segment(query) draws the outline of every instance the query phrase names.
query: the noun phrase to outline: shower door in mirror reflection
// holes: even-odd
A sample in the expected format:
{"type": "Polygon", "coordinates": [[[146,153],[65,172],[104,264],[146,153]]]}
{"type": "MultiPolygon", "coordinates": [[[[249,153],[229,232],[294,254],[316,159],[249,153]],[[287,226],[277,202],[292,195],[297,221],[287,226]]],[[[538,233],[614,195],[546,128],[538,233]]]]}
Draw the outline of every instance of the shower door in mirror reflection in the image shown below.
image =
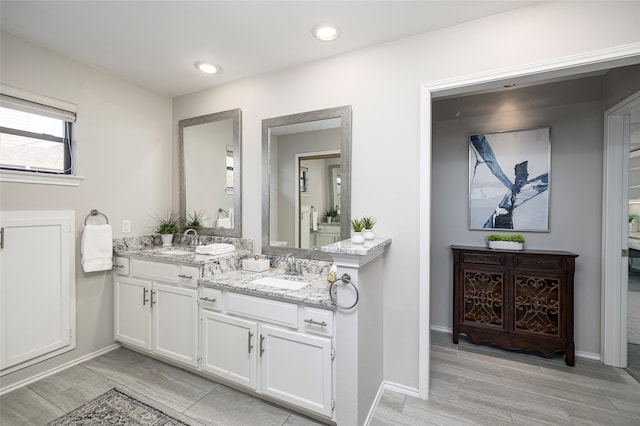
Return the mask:
{"type": "Polygon", "coordinates": [[[496,229],[549,232],[550,147],[550,127],[536,129],[491,133],[471,134],[469,141],[469,229],[496,229]]]}

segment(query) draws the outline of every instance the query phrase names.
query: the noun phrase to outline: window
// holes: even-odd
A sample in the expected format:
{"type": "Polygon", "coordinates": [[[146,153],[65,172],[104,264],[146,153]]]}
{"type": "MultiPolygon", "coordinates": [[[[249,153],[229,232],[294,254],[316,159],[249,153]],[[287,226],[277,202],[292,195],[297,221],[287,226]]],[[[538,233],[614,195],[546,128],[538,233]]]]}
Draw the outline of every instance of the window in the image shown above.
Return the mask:
{"type": "Polygon", "coordinates": [[[234,194],[234,154],[233,147],[226,145],[226,175],[225,194],[234,194]]]}
{"type": "MultiPolygon", "coordinates": [[[[62,102],[54,100],[49,103],[41,103],[8,94],[3,85],[3,91],[0,95],[0,168],[4,170],[51,174],[74,175],[72,134],[75,117],[75,107],[69,108],[74,110],[61,109],[55,104],[62,102]]],[[[42,102],[42,98],[35,95],[31,97],[42,102]]]]}

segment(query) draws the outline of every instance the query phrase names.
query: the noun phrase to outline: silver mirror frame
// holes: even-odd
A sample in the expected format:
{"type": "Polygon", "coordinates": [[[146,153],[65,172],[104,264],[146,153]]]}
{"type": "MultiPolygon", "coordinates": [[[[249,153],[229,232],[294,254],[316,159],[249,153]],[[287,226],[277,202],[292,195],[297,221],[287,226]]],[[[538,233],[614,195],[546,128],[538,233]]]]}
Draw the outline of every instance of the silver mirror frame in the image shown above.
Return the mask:
{"type": "Polygon", "coordinates": [[[233,156],[234,164],[234,229],[207,227],[198,228],[199,235],[207,235],[242,238],[242,212],[241,208],[242,202],[241,178],[242,172],[241,155],[242,151],[241,118],[241,109],[235,109],[181,120],[180,120],[178,123],[179,129],[179,167],[180,189],[180,206],[181,226],[184,230],[186,218],[186,186],[184,156],[184,128],[186,127],[218,121],[228,120],[232,120],[233,134],[233,144],[234,152],[233,156]]]}
{"type": "Polygon", "coordinates": [[[340,234],[341,240],[350,238],[351,204],[351,154],[352,132],[352,106],[344,106],[289,115],[262,120],[262,248],[262,254],[285,256],[289,253],[293,253],[295,257],[329,261],[333,260],[330,255],[320,252],[319,248],[315,249],[305,249],[286,247],[271,246],[270,223],[270,181],[271,171],[270,146],[270,130],[275,127],[311,122],[329,119],[340,118],[341,128],[340,136],[341,166],[341,193],[340,234]]]}

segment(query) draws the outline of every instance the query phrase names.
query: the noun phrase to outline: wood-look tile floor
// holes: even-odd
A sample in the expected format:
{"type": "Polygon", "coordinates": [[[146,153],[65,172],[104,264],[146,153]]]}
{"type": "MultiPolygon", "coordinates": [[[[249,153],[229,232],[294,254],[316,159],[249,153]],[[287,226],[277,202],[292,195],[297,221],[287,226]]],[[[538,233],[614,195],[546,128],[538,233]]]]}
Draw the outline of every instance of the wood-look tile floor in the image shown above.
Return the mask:
{"type": "Polygon", "coordinates": [[[450,333],[431,332],[430,400],[424,400],[386,391],[371,423],[372,426],[403,425],[618,425],[640,425],[640,385],[625,370],[606,366],[597,361],[577,358],[575,367],[567,367],[562,356],[547,358],[529,354],[502,350],[488,346],[471,344],[461,336],[459,345],[452,344],[450,333]]]}
{"type": "MultiPolygon", "coordinates": [[[[431,373],[430,399],[426,401],[389,391],[385,392],[371,422],[372,426],[422,425],[640,425],[640,384],[623,370],[605,366],[599,362],[577,358],[575,367],[566,367],[562,357],[546,358],[479,345],[473,345],[461,338],[458,345],[452,344],[450,334],[432,332],[431,373]]],[[[113,387],[117,387],[131,395],[189,424],[234,426],[255,425],[315,425],[315,421],[135,352],[121,348],[4,395],[0,399],[0,422],[1,426],[20,425],[42,425],[91,400],[113,387]]]]}
{"type": "Polygon", "coordinates": [[[95,398],[114,387],[190,425],[240,426],[251,425],[298,426],[322,424],[310,419],[194,374],[124,348],[118,349],[6,394],[0,397],[0,426],[30,426],[43,425],[95,398]]]}

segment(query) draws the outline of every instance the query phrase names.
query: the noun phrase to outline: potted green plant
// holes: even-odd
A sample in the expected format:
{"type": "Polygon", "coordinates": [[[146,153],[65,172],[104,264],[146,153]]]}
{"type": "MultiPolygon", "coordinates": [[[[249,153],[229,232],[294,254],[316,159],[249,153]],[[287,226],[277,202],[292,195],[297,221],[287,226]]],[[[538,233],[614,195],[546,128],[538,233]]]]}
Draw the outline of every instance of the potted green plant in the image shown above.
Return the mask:
{"type": "Polygon", "coordinates": [[[357,218],[354,218],[351,222],[352,229],[354,233],[353,234],[351,238],[351,242],[355,244],[360,244],[364,243],[365,240],[363,234],[362,236],[362,232],[364,228],[361,219],[357,218]]]}
{"type": "Polygon", "coordinates": [[[375,225],[376,221],[375,217],[370,216],[366,216],[361,219],[361,223],[363,227],[363,235],[366,241],[367,240],[373,240],[374,238],[374,234],[372,230],[373,226],[375,225]]]}
{"type": "Polygon", "coordinates": [[[334,208],[332,207],[325,212],[325,216],[327,220],[327,223],[331,223],[338,215],[337,210],[334,208]]]}
{"type": "Polygon", "coordinates": [[[525,238],[521,235],[517,234],[490,234],[487,238],[489,248],[496,249],[522,250],[525,242],[525,238]]]}
{"type": "Polygon", "coordinates": [[[185,223],[186,228],[199,228],[203,226],[204,211],[203,210],[195,211],[194,209],[193,213],[187,213],[188,219],[186,225],[185,223]]]}
{"type": "Polygon", "coordinates": [[[162,245],[166,247],[172,245],[173,235],[179,232],[179,228],[180,216],[177,212],[173,211],[168,211],[165,216],[156,215],[155,219],[157,223],[156,225],[155,232],[161,234],[162,239],[163,243],[162,245]]]}
{"type": "Polygon", "coordinates": [[[638,226],[637,215],[633,214],[629,214],[628,216],[629,222],[629,232],[637,232],[638,230],[638,226]]]}

